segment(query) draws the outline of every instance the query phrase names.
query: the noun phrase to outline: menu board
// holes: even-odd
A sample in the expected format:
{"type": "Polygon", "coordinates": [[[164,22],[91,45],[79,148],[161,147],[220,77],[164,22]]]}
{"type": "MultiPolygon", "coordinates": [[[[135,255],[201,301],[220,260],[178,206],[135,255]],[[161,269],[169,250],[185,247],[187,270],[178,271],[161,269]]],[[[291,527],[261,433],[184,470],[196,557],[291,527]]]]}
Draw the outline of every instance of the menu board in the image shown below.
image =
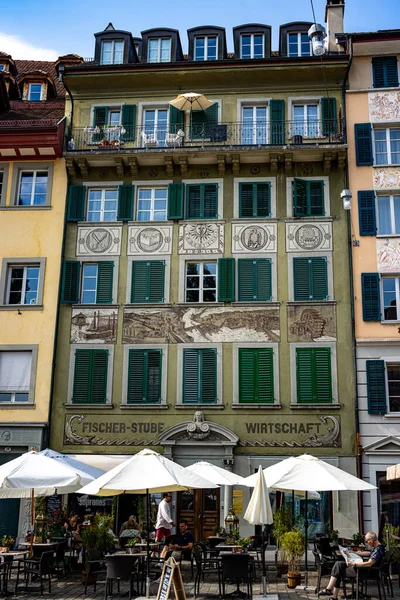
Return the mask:
{"type": "Polygon", "coordinates": [[[174,585],[174,591],[176,600],[186,600],[186,597],[179,565],[171,556],[169,559],[165,561],[161,577],[156,600],[168,600],[172,582],[174,585]]]}

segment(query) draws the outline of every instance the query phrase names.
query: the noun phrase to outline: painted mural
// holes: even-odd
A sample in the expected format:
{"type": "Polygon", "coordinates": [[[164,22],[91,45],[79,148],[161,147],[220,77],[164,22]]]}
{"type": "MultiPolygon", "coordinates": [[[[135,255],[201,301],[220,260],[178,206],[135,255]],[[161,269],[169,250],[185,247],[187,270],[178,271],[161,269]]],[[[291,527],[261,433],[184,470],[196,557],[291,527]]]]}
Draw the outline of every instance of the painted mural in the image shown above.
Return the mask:
{"type": "Polygon", "coordinates": [[[232,224],[233,231],[232,234],[232,252],[236,253],[245,252],[243,253],[254,252],[277,252],[277,227],[276,223],[245,223],[241,222],[232,224]]]}
{"type": "Polygon", "coordinates": [[[400,272],[400,238],[378,239],[376,241],[378,269],[379,272],[400,272]]]}
{"type": "Polygon", "coordinates": [[[373,184],[374,188],[383,189],[387,189],[400,188],[400,168],[396,167],[384,167],[380,168],[375,168],[373,174],[373,184]]]}
{"type": "Polygon", "coordinates": [[[306,223],[290,222],[286,224],[286,252],[305,251],[309,252],[316,251],[331,251],[333,246],[332,241],[332,226],[331,222],[312,222],[306,223]]]}
{"type": "Polygon", "coordinates": [[[114,309],[102,309],[98,310],[88,309],[74,309],[71,321],[71,332],[70,341],[72,344],[81,343],[94,343],[105,344],[116,343],[118,319],[118,312],[114,309]]]}
{"type": "Polygon", "coordinates": [[[187,223],[179,226],[178,254],[219,254],[224,252],[224,223],[203,222],[199,223],[187,223]]]}
{"type": "Polygon", "coordinates": [[[203,342],[278,342],[280,337],[279,306],[244,308],[206,307],[198,308],[177,307],[156,309],[128,309],[124,310],[123,333],[123,342],[131,344],[140,343],[180,343],[203,342]]]}
{"type": "Polygon", "coordinates": [[[288,305],[287,310],[288,332],[288,342],[310,342],[308,341],[321,342],[336,341],[337,337],[336,318],[335,306],[331,304],[315,304],[306,306],[288,305]]]}
{"type": "Polygon", "coordinates": [[[381,91],[379,92],[373,92],[368,94],[368,99],[370,118],[372,122],[389,121],[393,121],[400,120],[400,91],[381,91]]]}

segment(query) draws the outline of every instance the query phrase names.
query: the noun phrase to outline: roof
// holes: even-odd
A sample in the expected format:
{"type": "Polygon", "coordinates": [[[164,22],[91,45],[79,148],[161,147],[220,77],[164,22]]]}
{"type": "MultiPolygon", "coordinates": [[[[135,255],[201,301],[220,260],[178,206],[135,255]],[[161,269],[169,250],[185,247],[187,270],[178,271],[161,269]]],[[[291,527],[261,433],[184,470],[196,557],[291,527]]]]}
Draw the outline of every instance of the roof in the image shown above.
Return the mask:
{"type": "Polygon", "coordinates": [[[49,76],[53,81],[55,86],[57,97],[65,98],[65,91],[64,87],[58,77],[55,62],[45,61],[17,60],[15,60],[15,64],[18,72],[17,80],[19,80],[22,75],[32,74],[36,72],[40,71],[49,76]]]}

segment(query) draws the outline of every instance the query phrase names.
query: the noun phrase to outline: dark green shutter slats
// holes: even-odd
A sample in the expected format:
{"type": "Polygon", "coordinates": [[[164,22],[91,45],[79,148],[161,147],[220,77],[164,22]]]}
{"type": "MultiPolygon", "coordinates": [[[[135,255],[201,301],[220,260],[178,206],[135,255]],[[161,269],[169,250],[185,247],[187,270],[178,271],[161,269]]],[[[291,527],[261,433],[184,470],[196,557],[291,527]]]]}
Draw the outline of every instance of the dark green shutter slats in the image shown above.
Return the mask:
{"type": "Polygon", "coordinates": [[[153,404],[159,403],[161,399],[161,364],[162,354],[161,350],[141,350],[129,349],[128,370],[128,390],[127,403],[130,404],[144,403],[153,404]]]}
{"type": "Polygon", "coordinates": [[[322,132],[324,136],[332,135],[337,133],[336,98],[321,98],[322,125],[322,132]]]}
{"type": "Polygon", "coordinates": [[[331,357],[331,353],[329,348],[296,348],[296,370],[297,392],[297,402],[306,404],[313,403],[332,403],[331,357]]]}
{"type": "Polygon", "coordinates": [[[83,221],[85,217],[86,186],[80,185],[70,185],[68,190],[67,209],[67,221],[74,222],[83,221]]]}
{"type": "Polygon", "coordinates": [[[273,145],[281,145],[285,144],[285,104],[284,100],[271,100],[270,103],[270,143],[273,145]]]}
{"type": "Polygon", "coordinates": [[[325,257],[304,258],[293,258],[294,290],[294,301],[326,300],[328,296],[327,261],[325,257]]]}
{"type": "Polygon", "coordinates": [[[360,235],[367,236],[376,235],[376,219],[375,196],[375,192],[372,190],[363,190],[358,192],[358,201],[359,225],[360,235]]]}
{"type": "Polygon", "coordinates": [[[133,185],[120,185],[118,189],[118,201],[117,220],[122,221],[128,221],[133,220],[134,200],[134,191],[135,189],[133,185]]]}
{"type": "Polygon", "coordinates": [[[92,404],[106,404],[107,396],[108,350],[98,349],[100,350],[75,350],[75,363],[73,393],[73,403],[92,404]]]}
{"type": "Polygon", "coordinates": [[[372,129],[370,123],[359,123],[354,125],[355,138],[356,154],[356,164],[359,166],[371,166],[373,163],[372,136],[372,129]]]}
{"type": "Polygon", "coordinates": [[[239,183],[239,217],[242,218],[265,217],[271,217],[270,183],[239,183]]]}
{"type": "Polygon", "coordinates": [[[386,414],[387,409],[386,404],[386,389],[385,362],[382,360],[366,360],[366,367],[367,390],[368,408],[368,414],[386,414]]]}
{"type": "Polygon", "coordinates": [[[186,214],[187,218],[201,218],[201,185],[189,185],[186,189],[186,197],[187,207],[186,214]]]}
{"type": "Polygon", "coordinates": [[[304,180],[295,178],[293,184],[293,216],[297,217],[312,216],[324,216],[324,182],[321,180],[304,180]]]}
{"type": "Polygon", "coordinates": [[[164,287],[165,265],[165,261],[132,261],[131,303],[156,303],[164,301],[164,287]]]}
{"type": "Polygon", "coordinates": [[[191,125],[190,137],[195,140],[203,137],[208,139],[210,136],[210,128],[213,126],[218,124],[218,103],[214,103],[213,105],[204,111],[192,111],[190,115],[191,125]]]}
{"type": "Polygon", "coordinates": [[[324,215],[324,181],[308,181],[309,210],[309,216],[319,216],[324,215]]]}
{"type": "Polygon", "coordinates": [[[372,57],[373,79],[373,88],[398,87],[399,83],[398,76],[398,71],[397,56],[387,56],[385,57],[372,57]]]}
{"type": "Polygon", "coordinates": [[[218,302],[234,302],[235,298],[235,258],[220,258],[218,261],[218,302]]]}
{"type": "Polygon", "coordinates": [[[218,184],[195,184],[186,186],[186,218],[190,219],[192,218],[196,219],[197,218],[213,219],[218,217],[218,184]]]}
{"type": "Polygon", "coordinates": [[[270,348],[259,349],[239,348],[239,403],[274,403],[273,359],[273,350],[270,348]]]}
{"type": "Polygon", "coordinates": [[[215,403],[217,400],[216,377],[216,349],[203,349],[201,352],[201,369],[200,373],[201,379],[200,378],[201,400],[202,403],[215,403]]]}
{"type": "Polygon", "coordinates": [[[272,272],[270,259],[238,259],[238,301],[248,302],[271,301],[272,297],[272,272]]]}
{"type": "Polygon", "coordinates": [[[365,321],[377,322],[381,320],[380,293],[379,273],[362,273],[362,297],[363,319],[365,321]]]}
{"type": "Polygon", "coordinates": [[[62,303],[72,304],[80,302],[79,301],[80,273],[80,261],[72,261],[66,260],[63,264],[62,284],[61,299],[62,303]]]}
{"type": "Polygon", "coordinates": [[[200,402],[199,385],[199,378],[200,368],[198,351],[196,350],[187,349],[183,351],[183,398],[182,400],[184,404],[191,404],[200,402]]]}
{"type": "Polygon", "coordinates": [[[103,304],[108,304],[112,303],[113,277],[114,261],[102,261],[98,263],[97,284],[96,303],[103,304]]]}
{"type": "Polygon", "coordinates": [[[169,133],[176,134],[180,129],[183,130],[184,128],[184,118],[185,112],[174,107],[174,106],[170,105],[169,110],[169,133]]]}
{"type": "Polygon", "coordinates": [[[295,178],[293,184],[293,194],[294,198],[293,213],[295,217],[300,217],[307,216],[307,181],[300,179],[295,178]]]}
{"type": "Polygon", "coordinates": [[[168,214],[167,216],[169,220],[174,220],[183,219],[184,215],[184,183],[172,183],[168,185],[168,214]]]}
{"type": "MultiPolygon", "coordinates": [[[[109,111],[108,107],[95,107],[93,113],[93,126],[101,128],[108,124],[108,112],[109,111]]],[[[100,131],[100,133],[94,133],[92,136],[92,142],[99,142],[103,139],[103,135],[100,131]]]]}
{"type": "Polygon", "coordinates": [[[192,349],[186,349],[183,353],[183,404],[208,403],[215,403],[217,400],[217,377],[216,373],[217,365],[217,353],[215,349],[204,349],[200,350],[192,349]]]}
{"type": "Polygon", "coordinates": [[[123,141],[135,141],[136,116],[136,105],[123,105],[122,110],[122,126],[125,128],[126,132],[120,136],[123,141]]]}

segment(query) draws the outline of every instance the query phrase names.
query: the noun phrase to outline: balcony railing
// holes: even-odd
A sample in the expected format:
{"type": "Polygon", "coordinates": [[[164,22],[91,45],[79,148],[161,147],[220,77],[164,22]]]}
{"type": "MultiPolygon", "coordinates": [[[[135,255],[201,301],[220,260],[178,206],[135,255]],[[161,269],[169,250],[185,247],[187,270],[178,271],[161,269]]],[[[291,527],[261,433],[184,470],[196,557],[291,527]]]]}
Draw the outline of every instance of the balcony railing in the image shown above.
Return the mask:
{"type": "Polygon", "coordinates": [[[345,143],[343,123],[337,120],[325,121],[288,121],[281,123],[251,123],[242,122],[207,125],[199,125],[195,124],[181,128],[173,126],[161,126],[157,128],[148,125],[136,127],[110,126],[73,128],[72,136],[67,145],[67,150],[72,152],[129,150],[142,151],[151,151],[185,148],[236,147],[292,146],[307,146],[341,144],[345,143]]]}

